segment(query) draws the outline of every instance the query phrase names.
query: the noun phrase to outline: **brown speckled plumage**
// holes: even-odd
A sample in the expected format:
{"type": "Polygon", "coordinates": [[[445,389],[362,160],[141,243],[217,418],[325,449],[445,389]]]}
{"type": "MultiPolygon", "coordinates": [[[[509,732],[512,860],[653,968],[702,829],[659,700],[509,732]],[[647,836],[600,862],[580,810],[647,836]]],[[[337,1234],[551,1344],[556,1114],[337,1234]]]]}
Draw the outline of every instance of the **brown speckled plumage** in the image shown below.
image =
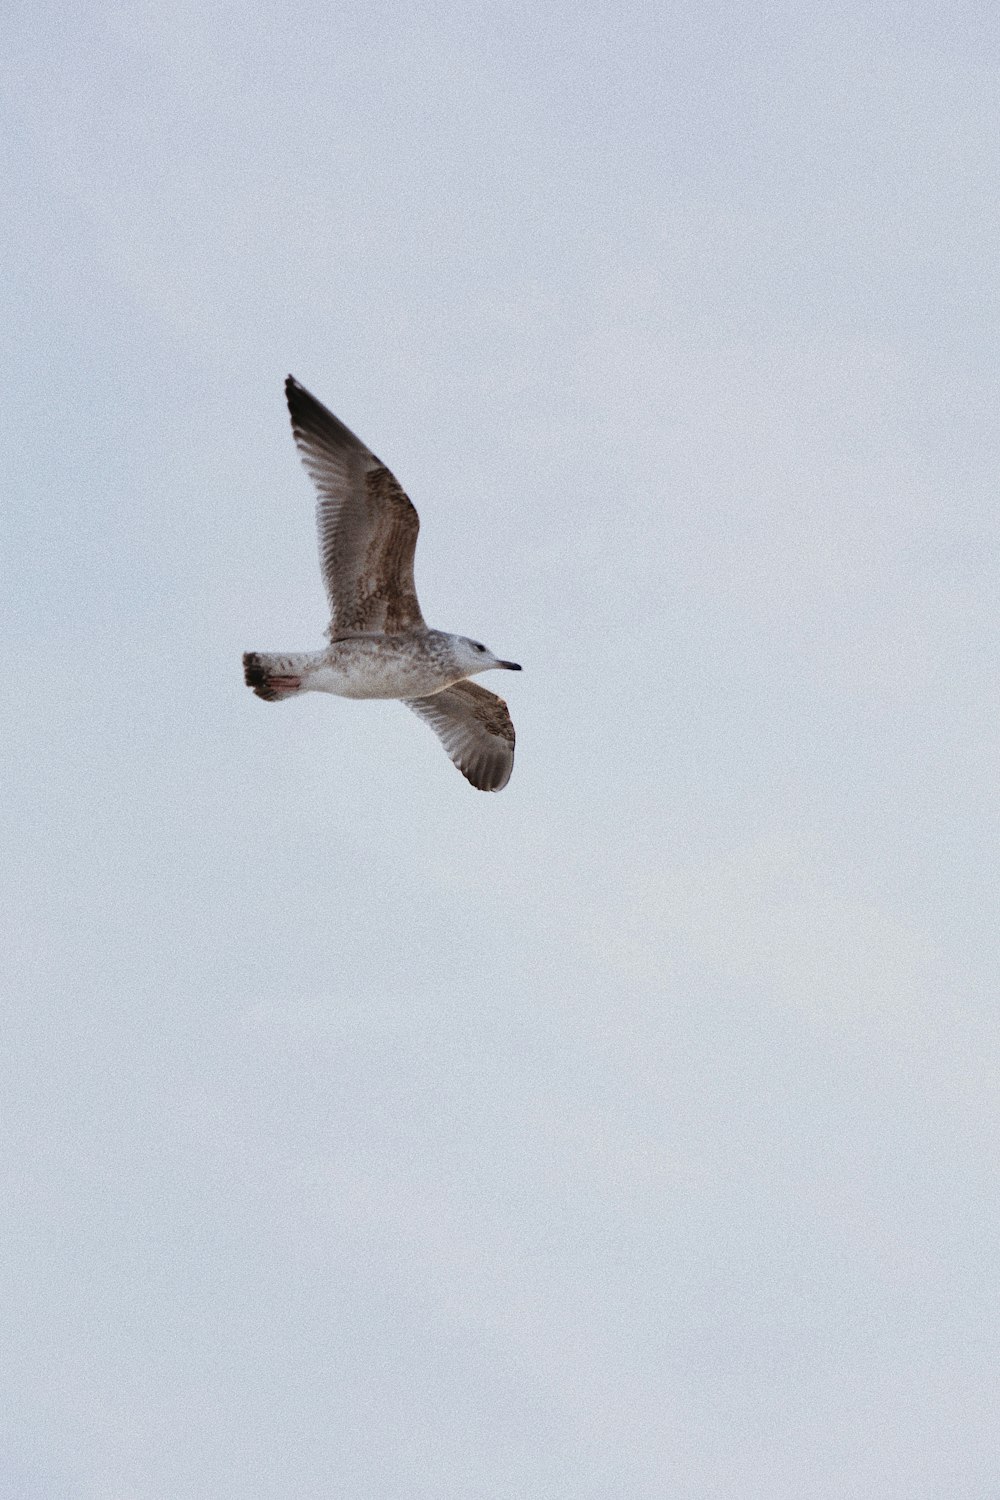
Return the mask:
{"type": "Polygon", "coordinates": [[[321,652],[286,654],[247,653],[244,657],[245,680],[257,695],[271,702],[313,689],[356,698],[399,698],[434,728],[454,762],[473,785],[484,790],[500,790],[511,777],[515,734],[504,700],[467,679],[496,666],[519,670],[514,663],[500,661],[477,642],[426,627],[416,596],[413,567],[420,518],[391,471],[323,405],[289,375],[286,393],[296,445],[318,492],[317,523],[322,572],[330,604],[329,647],[321,652]]]}
{"type": "Polygon", "coordinates": [[[443,691],[420,699],[408,700],[408,706],[435,730],[458,769],[478,790],[499,791],[507,784],[513,767],[515,732],[505,701],[472,681],[462,680],[443,691]]]}

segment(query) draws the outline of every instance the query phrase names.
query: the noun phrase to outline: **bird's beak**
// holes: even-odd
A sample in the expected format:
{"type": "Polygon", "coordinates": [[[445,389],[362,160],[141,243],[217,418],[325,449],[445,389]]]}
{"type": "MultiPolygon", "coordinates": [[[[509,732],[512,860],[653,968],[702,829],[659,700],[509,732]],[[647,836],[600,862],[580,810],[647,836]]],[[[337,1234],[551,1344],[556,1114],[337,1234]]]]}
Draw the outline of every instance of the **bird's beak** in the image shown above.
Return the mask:
{"type": "Polygon", "coordinates": [[[508,661],[498,661],[497,664],[498,667],[513,671],[518,671],[522,670],[521,665],[508,661]]]}

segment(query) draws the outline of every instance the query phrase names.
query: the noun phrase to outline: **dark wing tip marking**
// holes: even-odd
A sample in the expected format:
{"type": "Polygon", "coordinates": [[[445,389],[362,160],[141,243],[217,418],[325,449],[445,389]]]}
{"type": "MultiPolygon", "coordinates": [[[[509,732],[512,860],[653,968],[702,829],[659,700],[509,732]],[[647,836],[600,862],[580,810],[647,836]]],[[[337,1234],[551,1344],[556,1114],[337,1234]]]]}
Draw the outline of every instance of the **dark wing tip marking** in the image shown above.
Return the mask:
{"type": "Polygon", "coordinates": [[[313,399],[308,391],[290,373],[286,378],[284,387],[286,400],[293,423],[296,418],[297,411],[303,404],[301,398],[313,399]]]}
{"type": "Polygon", "coordinates": [[[506,786],[510,778],[512,766],[508,760],[495,754],[482,757],[468,768],[458,767],[473,787],[486,792],[498,792],[506,786]]]}
{"type": "Polygon", "coordinates": [[[314,449],[328,449],[331,453],[351,449],[371,458],[369,449],[360,439],[308,390],[289,374],[285,382],[285,394],[293,431],[296,441],[314,449]]]}

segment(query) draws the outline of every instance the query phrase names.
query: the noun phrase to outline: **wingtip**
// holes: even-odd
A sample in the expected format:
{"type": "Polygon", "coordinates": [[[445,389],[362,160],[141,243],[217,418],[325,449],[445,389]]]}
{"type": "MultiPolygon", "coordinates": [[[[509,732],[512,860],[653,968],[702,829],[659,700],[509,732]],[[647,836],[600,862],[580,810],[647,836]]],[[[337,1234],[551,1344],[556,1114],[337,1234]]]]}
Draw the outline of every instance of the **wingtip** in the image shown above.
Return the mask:
{"type": "Polygon", "coordinates": [[[310,394],[293,375],[289,374],[285,378],[284,389],[287,407],[293,423],[293,427],[297,426],[310,400],[310,394]]]}

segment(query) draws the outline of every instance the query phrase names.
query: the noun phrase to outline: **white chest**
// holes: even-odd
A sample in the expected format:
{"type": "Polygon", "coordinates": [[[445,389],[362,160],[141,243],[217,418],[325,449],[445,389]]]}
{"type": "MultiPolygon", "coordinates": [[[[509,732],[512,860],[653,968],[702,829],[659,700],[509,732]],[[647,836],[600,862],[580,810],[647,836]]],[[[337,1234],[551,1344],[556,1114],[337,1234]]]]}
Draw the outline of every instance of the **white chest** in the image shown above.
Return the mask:
{"type": "Polygon", "coordinates": [[[447,665],[422,651],[408,651],[389,640],[375,643],[369,640],[336,642],[306,675],[303,687],[355,699],[394,699],[424,696],[437,691],[457,679],[458,674],[448,671],[447,665]]]}

